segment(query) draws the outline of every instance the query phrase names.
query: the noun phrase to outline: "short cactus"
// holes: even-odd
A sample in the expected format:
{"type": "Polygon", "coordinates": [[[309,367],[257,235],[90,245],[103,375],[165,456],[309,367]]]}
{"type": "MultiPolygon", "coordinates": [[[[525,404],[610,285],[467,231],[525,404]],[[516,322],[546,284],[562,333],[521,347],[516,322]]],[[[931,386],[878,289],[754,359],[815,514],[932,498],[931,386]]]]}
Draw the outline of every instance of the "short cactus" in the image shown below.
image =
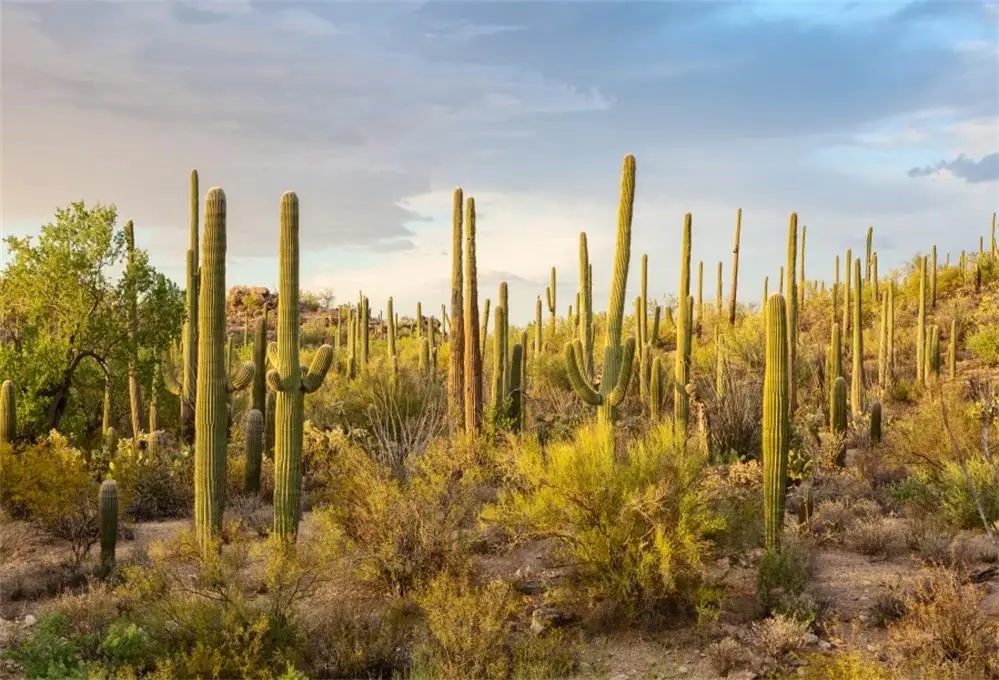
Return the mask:
{"type": "Polygon", "coordinates": [[[102,571],[106,574],[113,570],[115,563],[115,557],[118,529],[118,490],[115,480],[107,479],[100,484],[98,507],[100,543],[101,549],[100,561],[102,571]]]}
{"type": "Polygon", "coordinates": [[[784,519],[789,443],[789,417],[788,338],[786,302],[778,292],[768,299],[766,317],[766,352],[764,384],[762,439],[762,455],[764,482],[765,545],[768,550],[779,550],[784,519]]]}
{"type": "Polygon", "coordinates": [[[251,409],[247,414],[245,422],[244,443],[245,460],[244,483],[244,491],[248,494],[256,494],[260,492],[262,456],[264,445],[264,415],[259,409],[251,409]]]}
{"type": "Polygon", "coordinates": [[[882,406],[880,401],[876,401],[871,405],[870,424],[870,442],[873,444],[879,444],[882,440],[882,406]]]}
{"type": "Polygon", "coordinates": [[[10,380],[5,380],[0,387],[0,445],[11,444],[15,441],[17,434],[16,401],[15,384],[10,380]]]}
{"type": "Polygon", "coordinates": [[[830,405],[830,430],[833,434],[842,435],[846,434],[847,424],[847,387],[845,378],[841,376],[835,379],[831,392],[830,405]]]}

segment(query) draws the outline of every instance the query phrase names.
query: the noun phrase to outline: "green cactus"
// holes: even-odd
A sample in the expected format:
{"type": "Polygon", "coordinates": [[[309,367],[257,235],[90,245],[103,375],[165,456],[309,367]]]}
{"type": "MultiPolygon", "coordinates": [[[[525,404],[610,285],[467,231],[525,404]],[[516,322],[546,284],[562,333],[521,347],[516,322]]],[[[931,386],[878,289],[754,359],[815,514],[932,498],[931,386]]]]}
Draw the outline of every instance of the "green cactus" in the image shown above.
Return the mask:
{"type": "Polygon", "coordinates": [[[360,365],[362,370],[366,371],[369,360],[370,352],[370,308],[368,298],[362,295],[359,308],[360,313],[359,320],[360,354],[360,365]]]}
{"type": "MultiPolygon", "coordinates": [[[[153,370],[148,417],[149,431],[150,434],[156,433],[159,429],[158,416],[159,394],[159,390],[162,383],[162,376],[160,363],[156,363],[153,370]]],[[[154,442],[154,437],[149,440],[154,442]]]]}
{"type": "Polygon", "coordinates": [[[484,357],[487,353],[488,327],[490,316],[491,299],[487,298],[484,303],[484,307],[481,319],[481,344],[480,357],[484,357]]]}
{"type": "Polygon", "coordinates": [[[334,349],[328,345],[320,346],[308,370],[303,372],[300,362],[299,332],[300,328],[299,293],[299,206],[297,194],[287,191],[281,198],[280,211],[279,292],[277,342],[269,346],[268,353],[274,367],[267,374],[267,385],[277,394],[275,402],[275,458],[274,533],[285,540],[296,536],[301,513],[301,465],[305,394],[314,392],[322,385],[334,357],[334,349]]]}
{"type": "Polygon", "coordinates": [[[933,324],[929,329],[927,341],[926,368],[926,378],[938,379],[940,371],[940,338],[939,327],[933,324]]]}
{"type": "Polygon", "coordinates": [[[543,350],[543,339],[542,320],[543,310],[541,297],[537,295],[535,309],[535,333],[534,350],[536,354],[541,354],[543,350]]]}
{"type": "Polygon", "coordinates": [[[882,440],[882,406],[880,401],[876,401],[871,405],[870,428],[870,433],[869,437],[872,444],[879,444],[882,440]]]}
{"type": "Polygon", "coordinates": [[[245,421],[244,444],[245,459],[244,482],[244,491],[248,494],[256,494],[260,492],[262,456],[265,443],[264,438],[264,415],[259,409],[251,409],[247,414],[245,421]]]}
{"type": "Polygon", "coordinates": [[[832,327],[831,332],[831,339],[829,353],[829,369],[828,373],[830,382],[843,376],[842,349],[842,336],[839,324],[835,323],[832,327]]]}
{"type": "Polygon", "coordinates": [[[104,574],[109,574],[114,569],[118,527],[118,491],[116,483],[113,479],[106,479],[100,485],[98,506],[100,543],[101,549],[100,559],[101,569],[104,574]]]}
{"type": "Polygon", "coordinates": [[[510,383],[509,394],[510,402],[508,415],[513,431],[518,432],[523,431],[524,420],[523,401],[523,384],[525,359],[524,354],[524,345],[517,343],[512,347],[510,365],[510,383]]]}
{"type": "Polygon", "coordinates": [[[715,312],[718,324],[720,322],[723,306],[723,264],[720,260],[717,264],[716,279],[716,295],[715,312]]]}
{"type": "Polygon", "coordinates": [[[789,384],[788,371],[789,345],[786,304],[783,296],[778,293],[771,296],[767,301],[766,322],[766,358],[765,365],[762,434],[762,457],[764,480],[764,499],[765,543],[767,550],[779,550],[784,519],[789,442],[789,384]]]}
{"type": "MultiPolygon", "coordinates": [[[[864,272],[864,282],[869,285],[871,282],[871,273],[873,246],[873,228],[871,225],[867,231],[866,244],[866,252],[864,272]]],[[[857,292],[858,296],[862,292],[858,288],[857,292]]]]}
{"type": "Polygon", "coordinates": [[[856,290],[854,297],[853,316],[853,366],[851,376],[851,404],[852,412],[855,417],[859,416],[863,411],[864,369],[864,359],[862,309],[861,265],[858,257],[854,264],[854,286],[856,290]]]}
{"type": "Polygon", "coordinates": [[[498,419],[502,416],[506,393],[504,382],[505,364],[506,359],[502,344],[503,340],[504,308],[499,304],[494,311],[494,326],[493,341],[492,402],[491,406],[494,418],[498,419]]]}
{"type": "Polygon", "coordinates": [[[765,316],[766,303],[769,297],[769,276],[765,276],[763,282],[763,292],[760,309],[765,316]]]}
{"type": "Polygon", "coordinates": [[[128,337],[127,343],[128,361],[128,376],[130,411],[130,420],[133,438],[138,439],[142,432],[142,401],[141,388],[138,377],[138,317],[136,273],[134,223],[130,220],[125,223],[124,231],[126,243],[125,291],[127,309],[128,337]]]}
{"type": "Polygon", "coordinates": [[[418,301],[416,307],[415,330],[415,337],[419,340],[423,335],[423,330],[422,328],[423,324],[422,303],[418,301]]]}
{"type": "Polygon", "coordinates": [[[948,348],[948,374],[950,380],[955,380],[957,372],[956,364],[957,346],[957,321],[955,317],[951,322],[950,334],[948,348]]]}
{"type": "Polygon", "coordinates": [[[634,157],[629,154],[623,162],[613,278],[607,313],[607,327],[602,380],[599,392],[593,389],[580,367],[584,359],[582,344],[579,339],[566,344],[563,354],[569,380],[577,394],[587,403],[598,408],[598,417],[601,422],[612,423],[615,417],[615,409],[625,397],[631,376],[635,349],[634,337],[630,338],[622,345],[622,328],[628,269],[630,261],[631,233],[634,199],[636,166],[634,157]]]}
{"type": "Polygon", "coordinates": [[[10,380],[4,380],[0,388],[0,445],[13,444],[17,436],[16,393],[14,383],[10,380]]]}
{"type": "Polygon", "coordinates": [[[894,327],[895,321],[894,282],[889,282],[887,290],[888,302],[886,340],[886,357],[887,365],[886,374],[887,386],[891,386],[894,381],[895,371],[895,331],[894,327]]]}
{"type": "Polygon", "coordinates": [[[192,170],[190,177],[190,197],[189,244],[186,256],[186,316],[182,333],[182,352],[181,381],[180,408],[181,436],[187,443],[193,443],[195,436],[194,431],[195,409],[197,390],[197,364],[198,344],[200,263],[199,254],[199,187],[197,170],[192,170]]]}
{"type": "Polygon", "coordinates": [[[777,290],[779,292],[784,290],[784,266],[779,267],[778,283],[777,290]]]}
{"type": "Polygon", "coordinates": [[[587,381],[592,381],[594,373],[594,330],[592,306],[592,290],[591,269],[588,257],[588,246],[586,232],[581,232],[579,236],[579,252],[580,290],[577,296],[578,335],[582,352],[582,368],[583,374],[587,381]]]}
{"type": "Polygon", "coordinates": [[[888,292],[883,292],[881,300],[881,307],[879,333],[878,358],[878,382],[879,388],[883,391],[888,387],[888,361],[887,357],[888,339],[888,292]]]}
{"type": "Polygon", "coordinates": [[[878,253],[875,251],[872,255],[872,279],[871,283],[875,299],[880,299],[880,286],[878,268],[878,253]]]}
{"type": "Polygon", "coordinates": [[[499,287],[499,307],[503,308],[502,323],[500,328],[501,334],[501,351],[503,356],[502,360],[503,378],[503,389],[504,393],[509,390],[510,378],[510,354],[509,331],[508,312],[509,308],[508,287],[506,281],[501,281],[499,287]]]}
{"type": "Polygon", "coordinates": [[[676,434],[685,439],[689,423],[689,396],[686,388],[690,380],[690,359],[691,349],[690,345],[692,322],[688,301],[690,297],[690,264],[692,217],[688,212],[683,220],[681,266],[678,294],[679,303],[676,336],[677,349],[675,355],[674,380],[674,419],[676,434]]]}
{"type": "Polygon", "coordinates": [[[925,353],[927,338],[926,331],[927,259],[924,255],[920,260],[919,286],[918,297],[919,301],[916,332],[916,375],[918,384],[925,384],[926,374],[925,375],[926,359],[925,353]]]}
{"type": "MultiPolygon", "coordinates": [[[[804,308],[805,300],[806,277],[805,274],[805,243],[807,228],[804,224],[801,231],[799,265],[799,269],[800,273],[798,287],[798,305],[804,308]]],[[[797,336],[797,329],[794,334],[797,336]]]]}
{"type": "Polygon", "coordinates": [[[662,408],[664,393],[665,374],[662,364],[661,357],[655,356],[651,362],[649,379],[648,398],[648,403],[650,419],[654,422],[658,421],[662,416],[662,408]]]}
{"type": "Polygon", "coordinates": [[[704,265],[703,261],[699,261],[698,266],[697,288],[696,305],[696,317],[695,324],[696,332],[699,338],[702,329],[703,321],[703,313],[704,309],[703,302],[703,281],[704,265]]]}
{"type": "Polygon", "coordinates": [[[550,273],[550,283],[546,290],[546,302],[549,312],[549,321],[551,341],[554,347],[555,340],[557,304],[556,287],[556,267],[552,267],[550,273]]]}
{"type": "Polygon", "coordinates": [[[421,373],[431,373],[433,366],[431,358],[431,344],[429,338],[423,337],[419,340],[420,348],[418,362],[418,368],[421,373]]]}
{"type": "Polygon", "coordinates": [[[845,286],[843,303],[842,322],[842,328],[844,335],[850,331],[851,303],[852,299],[851,295],[852,277],[851,269],[853,264],[852,253],[852,249],[847,249],[844,264],[844,280],[845,286]]]}
{"type": "Polygon", "coordinates": [[[737,291],[739,264],[739,256],[741,229],[741,220],[742,212],[740,207],[737,212],[736,224],[734,238],[732,268],[732,278],[730,290],[728,316],[729,314],[729,325],[734,326],[736,320],[737,300],[737,291]]]}
{"type": "Polygon", "coordinates": [[[482,354],[480,346],[479,329],[476,250],[475,245],[476,230],[474,198],[468,196],[466,200],[465,269],[466,273],[464,302],[465,306],[464,322],[465,326],[464,379],[465,384],[464,401],[464,422],[466,434],[475,435],[480,431],[482,415],[482,354]]]}
{"type": "Polygon", "coordinates": [[[932,309],[936,309],[937,289],[937,272],[938,268],[937,247],[934,243],[931,250],[930,271],[929,289],[930,297],[930,305],[932,309]]]}
{"type": "Polygon", "coordinates": [[[835,379],[831,392],[830,399],[830,429],[833,434],[840,435],[845,435],[847,426],[847,386],[845,378],[841,376],[835,379]]]}
{"type": "Polygon", "coordinates": [[[797,405],[796,396],[796,386],[795,382],[798,326],[798,300],[796,274],[797,270],[798,233],[797,214],[793,212],[789,215],[787,250],[787,267],[786,290],[784,294],[786,303],[788,346],[788,356],[787,373],[789,382],[788,395],[790,413],[794,413],[797,405]]]}
{"type": "Polygon", "coordinates": [[[225,351],[226,321],[226,201],[223,189],[215,187],[209,191],[206,198],[201,273],[199,288],[199,320],[197,390],[195,433],[195,532],[199,545],[204,551],[211,546],[221,529],[226,473],[228,402],[230,393],[248,386],[253,377],[254,367],[252,363],[245,364],[235,379],[230,379],[225,351]]]}
{"type": "Polygon", "coordinates": [[[266,386],[267,338],[267,311],[266,306],[257,322],[254,335],[253,355],[254,371],[252,386],[252,392],[251,409],[255,409],[263,414],[266,409],[266,398],[267,390],[266,386]]]}
{"type": "Polygon", "coordinates": [[[838,255],[835,258],[835,276],[833,285],[831,291],[831,323],[838,323],[840,318],[838,312],[838,297],[841,284],[840,281],[840,259],[838,255]]]}
{"type": "Polygon", "coordinates": [[[265,424],[265,454],[273,460],[275,440],[276,393],[268,391],[266,399],[265,424]]]}

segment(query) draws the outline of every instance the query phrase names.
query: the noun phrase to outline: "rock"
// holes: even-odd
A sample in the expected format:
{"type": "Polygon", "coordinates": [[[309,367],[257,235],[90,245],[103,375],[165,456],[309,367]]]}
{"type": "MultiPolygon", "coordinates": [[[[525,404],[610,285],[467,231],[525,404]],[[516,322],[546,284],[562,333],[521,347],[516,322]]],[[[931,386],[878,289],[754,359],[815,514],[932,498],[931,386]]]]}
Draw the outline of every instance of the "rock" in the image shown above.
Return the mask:
{"type": "Polygon", "coordinates": [[[677,668],[677,673],[683,675],[687,674],[689,672],[689,668],[685,665],[682,665],[677,668]]]}
{"type": "Polygon", "coordinates": [[[748,669],[742,669],[729,672],[726,678],[729,680],[754,680],[759,676],[755,671],[748,669]]]}
{"type": "Polygon", "coordinates": [[[514,584],[514,588],[517,592],[528,595],[536,595],[545,591],[545,584],[539,579],[524,579],[518,581],[514,584]]]}
{"type": "Polygon", "coordinates": [[[803,641],[805,645],[811,645],[818,644],[819,640],[818,636],[812,633],[806,633],[803,637],[803,641]]]}
{"type": "Polygon", "coordinates": [[[530,628],[532,632],[538,634],[549,628],[554,628],[566,626],[576,621],[576,617],[574,614],[550,607],[538,607],[532,614],[532,618],[530,628]]]}
{"type": "Polygon", "coordinates": [[[29,614],[24,617],[22,622],[22,626],[26,628],[35,625],[37,618],[33,615],[29,614]]]}

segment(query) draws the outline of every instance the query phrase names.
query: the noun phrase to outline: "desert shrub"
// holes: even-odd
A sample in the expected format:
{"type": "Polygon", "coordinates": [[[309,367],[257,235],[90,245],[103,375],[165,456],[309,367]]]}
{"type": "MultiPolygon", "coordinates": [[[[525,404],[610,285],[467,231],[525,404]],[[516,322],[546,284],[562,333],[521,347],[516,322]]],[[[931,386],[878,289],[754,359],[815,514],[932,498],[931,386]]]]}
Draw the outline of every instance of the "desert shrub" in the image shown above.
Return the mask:
{"type": "Polygon", "coordinates": [[[896,520],[880,517],[876,517],[868,520],[856,522],[847,529],[845,537],[846,543],[853,549],[865,555],[876,555],[891,556],[903,549],[905,536],[904,529],[896,520]]]}
{"type": "Polygon", "coordinates": [[[55,612],[40,617],[28,636],[17,645],[4,651],[4,657],[20,664],[28,678],[87,678],[86,670],[79,656],[80,648],[76,641],[67,636],[68,620],[64,614],[55,612]]]}
{"type": "Polygon", "coordinates": [[[367,430],[371,435],[367,447],[370,453],[397,476],[405,473],[408,458],[422,454],[435,438],[445,433],[447,429],[447,405],[445,388],[438,376],[400,370],[394,385],[388,373],[371,380],[370,402],[367,411],[367,430]]]}
{"type": "Polygon", "coordinates": [[[764,654],[772,661],[778,662],[787,654],[803,647],[805,643],[805,636],[809,631],[809,623],[780,614],[775,614],[753,625],[753,631],[756,643],[764,654]]]}
{"type": "Polygon", "coordinates": [[[895,671],[876,661],[865,657],[857,650],[834,653],[830,655],[810,654],[803,656],[807,664],[791,670],[777,677],[813,680],[901,680],[902,676],[898,675],[895,671]]]}
{"type": "Polygon", "coordinates": [[[519,607],[518,598],[509,584],[496,580],[477,588],[466,576],[441,574],[432,581],[419,599],[427,632],[414,648],[411,676],[415,678],[452,678],[489,679],[566,677],[572,669],[573,662],[560,635],[552,632],[538,638],[524,630],[516,631],[514,627],[519,607]]]}
{"type": "Polygon", "coordinates": [[[15,456],[8,446],[0,452],[3,478],[0,500],[13,517],[28,520],[49,535],[70,542],[73,564],[80,565],[98,539],[97,508],[99,483],[89,474],[86,460],[81,452],[71,447],[63,436],[54,431],[49,436],[23,448],[15,456]]]}
{"type": "Polygon", "coordinates": [[[978,586],[966,583],[953,571],[946,569],[934,569],[929,572],[906,602],[907,613],[892,629],[892,640],[898,653],[905,659],[970,674],[969,677],[988,678],[999,677],[999,623],[980,609],[980,603],[984,595],[978,586]]]}
{"type": "Polygon", "coordinates": [[[973,333],[967,337],[966,342],[967,348],[975,358],[990,365],[994,365],[999,364],[999,326],[995,325],[987,325],[980,327],[973,333]]]}
{"type": "Polygon", "coordinates": [[[709,481],[713,489],[713,496],[717,498],[716,506],[721,516],[725,518],[724,524],[709,534],[717,547],[737,558],[745,557],[747,547],[763,545],[764,531],[763,515],[760,510],[762,503],[762,466],[758,460],[746,460],[712,468],[709,481]]]}
{"type": "Polygon", "coordinates": [[[461,565],[467,558],[468,538],[464,529],[471,525],[480,507],[478,490],[488,473],[482,458],[483,450],[474,444],[459,440],[454,442],[438,441],[419,458],[411,461],[405,479],[400,479],[357,447],[348,445],[341,448],[338,456],[331,457],[326,491],[334,502],[320,512],[322,532],[327,542],[341,546],[344,555],[348,555],[358,578],[379,591],[406,595],[441,571],[448,571],[461,565]]]}
{"type": "Polygon", "coordinates": [[[734,368],[725,372],[723,391],[719,393],[714,380],[699,381],[699,389],[708,396],[705,402],[709,441],[713,459],[719,461],[748,457],[757,458],[761,447],[760,423],[762,419],[762,382],[760,375],[744,374],[734,368]]]}
{"type": "Polygon", "coordinates": [[[141,448],[132,440],[122,440],[115,456],[108,465],[108,475],[116,480],[121,491],[120,502],[122,512],[133,519],[140,521],[187,516],[193,504],[193,453],[187,448],[141,448]]]}
{"type": "Polygon", "coordinates": [[[562,353],[546,354],[531,356],[529,384],[526,394],[528,411],[534,415],[534,420],[539,439],[543,444],[552,441],[565,441],[571,439],[576,430],[587,418],[590,407],[584,404],[574,392],[569,382],[562,353]]]}
{"type": "Polygon", "coordinates": [[[701,565],[712,546],[707,535],[721,526],[721,518],[712,506],[705,464],[706,452],[693,444],[679,445],[669,423],[656,426],[644,439],[632,443],[620,456],[616,453],[612,428],[597,423],[580,430],[573,442],[553,445],[544,451],[536,442],[526,443],[512,470],[518,487],[502,494],[499,503],[487,509],[486,518],[509,528],[518,537],[548,537],[556,540],[558,554],[575,566],[579,582],[592,599],[604,603],[609,613],[658,614],[696,604],[702,582],[701,565]]]}
{"type": "Polygon", "coordinates": [[[706,653],[713,669],[722,677],[726,677],[729,673],[750,660],[750,653],[737,641],[731,637],[727,637],[717,642],[713,643],[707,647],[706,653]]]}
{"type": "Polygon", "coordinates": [[[814,618],[815,609],[801,599],[808,581],[812,557],[807,545],[798,541],[786,541],[779,551],[772,550],[764,552],[757,571],[757,599],[764,614],[785,613],[809,622],[814,618]]]}
{"type": "Polygon", "coordinates": [[[857,524],[869,523],[881,517],[881,508],[875,501],[867,499],[852,499],[845,497],[841,499],[833,499],[816,502],[815,511],[810,521],[810,527],[812,534],[823,540],[838,540],[857,524]]]}

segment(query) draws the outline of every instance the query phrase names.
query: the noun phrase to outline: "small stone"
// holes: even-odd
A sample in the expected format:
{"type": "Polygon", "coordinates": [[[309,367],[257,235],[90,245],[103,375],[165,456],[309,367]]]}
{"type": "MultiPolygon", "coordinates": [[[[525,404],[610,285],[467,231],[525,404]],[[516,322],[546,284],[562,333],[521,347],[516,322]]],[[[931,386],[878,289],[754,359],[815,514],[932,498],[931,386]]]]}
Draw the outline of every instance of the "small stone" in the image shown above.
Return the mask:
{"type": "Polygon", "coordinates": [[[35,625],[37,618],[33,615],[29,614],[24,617],[22,623],[23,627],[29,627],[35,625]]]}
{"type": "Polygon", "coordinates": [[[757,672],[747,669],[741,669],[743,670],[732,671],[726,676],[727,680],[755,680],[758,676],[757,672]]]}
{"type": "Polygon", "coordinates": [[[803,641],[805,645],[811,645],[818,644],[819,640],[818,636],[813,633],[806,633],[803,637],[803,641]]]}
{"type": "Polygon", "coordinates": [[[682,665],[677,668],[677,672],[682,675],[688,674],[689,670],[689,669],[686,665],[682,665]]]}

